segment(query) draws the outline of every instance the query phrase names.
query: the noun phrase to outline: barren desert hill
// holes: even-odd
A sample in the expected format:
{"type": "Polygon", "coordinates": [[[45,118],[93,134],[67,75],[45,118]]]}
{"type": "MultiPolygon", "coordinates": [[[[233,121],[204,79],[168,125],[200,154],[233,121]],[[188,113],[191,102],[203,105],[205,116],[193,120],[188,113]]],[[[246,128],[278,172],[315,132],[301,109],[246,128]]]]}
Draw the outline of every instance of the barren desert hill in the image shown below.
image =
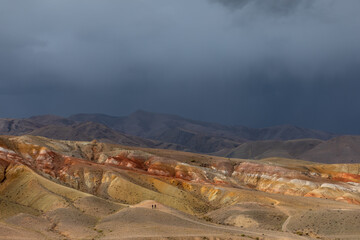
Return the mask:
{"type": "MultiPolygon", "coordinates": [[[[157,141],[157,147],[167,148],[168,147],[187,151],[207,153],[217,152],[227,149],[232,149],[237,147],[243,143],[248,141],[267,140],[284,140],[305,138],[322,139],[329,139],[335,135],[329,133],[287,125],[258,129],[239,126],[229,126],[213,123],[202,122],[184,118],[174,115],[153,113],[139,110],[125,117],[117,117],[100,114],[79,114],[73,115],[67,118],[51,115],[36,116],[25,119],[0,119],[0,134],[9,135],[40,135],[53,138],[60,138],[52,132],[57,132],[56,128],[63,128],[71,126],[75,129],[78,124],[89,122],[100,124],[105,126],[119,134],[124,134],[157,141]]],[[[79,133],[75,132],[64,136],[63,139],[69,139],[79,133]]],[[[98,134],[93,134],[82,139],[76,138],[71,140],[86,140],[98,134]]],[[[106,141],[123,144],[125,143],[115,141],[110,137],[106,141]]]]}
{"type": "Polygon", "coordinates": [[[164,114],[150,112],[139,110],[125,117],[114,117],[101,114],[79,114],[68,117],[70,119],[76,121],[89,121],[100,122],[107,125],[112,128],[116,129],[128,134],[146,138],[155,139],[163,141],[161,136],[176,128],[183,129],[187,131],[201,134],[226,138],[241,142],[245,140],[269,140],[271,139],[284,140],[310,138],[326,140],[334,136],[334,134],[316,130],[308,129],[290,125],[276,126],[258,129],[241,126],[228,126],[219,124],[193,120],[184,118],[176,115],[164,114]]]}
{"type": "Polygon", "coordinates": [[[327,141],[323,142],[312,149],[303,153],[298,157],[305,160],[326,163],[360,163],[360,136],[338,136],[340,137],[333,138],[327,141]]]}
{"type": "MultiPolygon", "coordinates": [[[[97,139],[105,142],[123,144],[133,146],[140,146],[183,150],[197,152],[210,152],[225,148],[232,148],[238,146],[238,142],[225,138],[209,135],[200,134],[183,129],[175,128],[164,132],[162,136],[156,138],[148,139],[141,137],[127,134],[117,129],[106,126],[111,124],[107,121],[100,120],[96,118],[89,117],[83,121],[74,121],[69,118],[64,118],[57,116],[45,115],[43,116],[38,116],[27,119],[0,119],[0,133],[7,135],[22,135],[26,134],[30,135],[43,136],[57,139],[70,140],[81,140],[85,141],[93,139],[97,139]]],[[[107,116],[99,115],[107,120],[107,116]]]]}
{"type": "Polygon", "coordinates": [[[10,135],[20,135],[27,134],[34,130],[43,126],[42,124],[35,122],[37,121],[32,121],[28,119],[11,119],[3,118],[1,119],[0,120],[0,132],[1,134],[10,135]]]}
{"type": "Polygon", "coordinates": [[[288,158],[327,163],[360,163],[360,153],[358,149],[358,136],[334,136],[329,133],[286,125],[261,129],[254,129],[242,127],[234,127],[185,119],[176,115],[158,114],[142,111],[138,111],[126,117],[115,117],[102,114],[80,114],[71,116],[67,118],[51,115],[37,116],[26,119],[0,119],[0,133],[7,135],[33,135],[65,140],[89,141],[95,139],[101,142],[143,147],[178,150],[191,152],[204,153],[219,156],[234,158],[259,159],[273,157],[288,158]]]}
{"type": "Polygon", "coordinates": [[[360,136],[338,136],[326,141],[315,139],[302,139],[282,141],[277,140],[255,141],[246,142],[233,149],[224,149],[212,154],[214,155],[234,158],[259,159],[275,157],[296,159],[314,162],[325,163],[360,163],[360,136]]]}
{"type": "Polygon", "coordinates": [[[132,237],[142,238],[165,239],[169,238],[188,239],[214,238],[225,239],[291,239],[326,238],[337,233],[332,229],[341,229],[345,218],[350,227],[337,235],[341,237],[359,234],[356,218],[360,212],[359,164],[319,164],[297,160],[273,158],[260,161],[227,158],[170,150],[134,147],[97,142],[71,141],[64,141],[32,136],[0,136],[0,203],[3,207],[0,213],[0,236],[24,236],[28,233],[32,238],[69,238],[73,239],[86,238],[115,238],[122,235],[125,240],[132,237]],[[159,205],[158,212],[154,212],[148,201],[159,205]],[[335,219],[335,223],[321,217],[325,215],[335,219]],[[14,224],[20,225],[14,229],[14,224]]]}
{"type": "Polygon", "coordinates": [[[164,143],[159,141],[141,138],[142,137],[131,136],[110,128],[103,124],[94,122],[76,122],[58,116],[48,115],[42,116],[32,117],[28,119],[0,119],[0,130],[1,134],[10,135],[23,135],[25,134],[37,136],[41,136],[63,140],[74,140],[91,141],[93,138],[103,142],[114,143],[133,146],[153,147],[161,148],[178,149],[185,150],[184,146],[168,143],[164,143]]]}
{"type": "Polygon", "coordinates": [[[90,141],[96,139],[101,142],[116,143],[124,145],[136,146],[149,147],[154,147],[160,144],[159,142],[125,134],[123,134],[104,125],[99,123],[89,122],[84,122],[82,123],[77,123],[70,125],[47,125],[41,128],[36,129],[31,132],[31,135],[49,137],[54,137],[54,135],[56,139],[64,140],[85,141],[90,141]]]}
{"type": "Polygon", "coordinates": [[[219,153],[214,153],[216,155],[234,158],[257,159],[269,158],[270,157],[295,158],[301,158],[300,156],[325,141],[317,139],[298,139],[294,140],[288,140],[284,141],[278,140],[253,141],[249,141],[244,143],[237,147],[232,149],[228,149],[227,152],[223,151],[219,153]]]}

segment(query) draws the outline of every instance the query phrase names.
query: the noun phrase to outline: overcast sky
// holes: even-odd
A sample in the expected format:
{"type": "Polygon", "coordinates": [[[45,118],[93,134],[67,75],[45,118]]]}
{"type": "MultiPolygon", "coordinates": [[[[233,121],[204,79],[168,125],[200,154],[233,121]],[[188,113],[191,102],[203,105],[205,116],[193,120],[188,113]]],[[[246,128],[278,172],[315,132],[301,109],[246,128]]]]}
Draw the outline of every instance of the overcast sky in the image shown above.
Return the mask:
{"type": "Polygon", "coordinates": [[[290,124],[342,133],[360,134],[360,0],[148,0],[0,0],[0,117],[25,117],[42,114],[56,114],[66,116],[76,113],[102,113],[119,116],[128,114],[138,109],[175,114],[190,118],[220,123],[258,127],[285,124],[290,124]]]}

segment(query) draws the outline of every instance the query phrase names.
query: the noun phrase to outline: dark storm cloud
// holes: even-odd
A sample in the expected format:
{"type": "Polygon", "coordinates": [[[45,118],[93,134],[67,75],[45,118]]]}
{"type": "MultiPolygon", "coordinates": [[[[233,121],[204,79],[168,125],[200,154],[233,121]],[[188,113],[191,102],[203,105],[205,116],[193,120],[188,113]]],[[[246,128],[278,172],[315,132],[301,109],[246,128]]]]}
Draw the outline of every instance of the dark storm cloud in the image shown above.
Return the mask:
{"type": "Polygon", "coordinates": [[[259,127],[287,123],[339,132],[360,133],[357,121],[360,117],[359,100],[360,33],[358,29],[360,22],[360,2],[356,0],[339,1],[319,0],[232,0],[186,0],[182,1],[170,0],[111,0],[47,1],[43,0],[25,1],[4,0],[0,4],[0,101],[1,117],[34,115],[48,113],[66,115],[79,112],[101,112],[116,115],[127,114],[139,108],[152,111],[173,113],[208,121],[216,121],[231,124],[241,124],[259,127]]]}
{"type": "Polygon", "coordinates": [[[312,3],[317,0],[261,0],[209,0],[215,2],[222,4],[227,7],[228,7],[232,10],[239,9],[246,7],[255,7],[259,10],[270,13],[275,14],[288,14],[300,8],[306,8],[310,7],[312,3]]]}

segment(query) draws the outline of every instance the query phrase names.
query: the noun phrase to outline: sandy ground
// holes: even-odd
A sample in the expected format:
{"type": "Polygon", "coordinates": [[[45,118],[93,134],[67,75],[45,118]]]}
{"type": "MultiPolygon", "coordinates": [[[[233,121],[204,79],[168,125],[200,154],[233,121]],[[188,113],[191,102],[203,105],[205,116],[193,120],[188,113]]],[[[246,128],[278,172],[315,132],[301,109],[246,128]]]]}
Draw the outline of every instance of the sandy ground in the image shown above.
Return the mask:
{"type": "Polygon", "coordinates": [[[237,227],[218,225],[197,219],[192,216],[188,215],[167,207],[154,201],[149,200],[122,210],[103,219],[99,223],[96,227],[104,230],[105,235],[103,239],[114,239],[145,238],[169,238],[184,239],[189,238],[194,239],[197,237],[201,239],[209,239],[209,237],[223,239],[284,239],[305,239],[292,234],[279,232],[265,231],[260,232],[258,231],[243,230],[237,227]],[[156,209],[152,208],[156,203],[156,209]]]}
{"type": "Polygon", "coordinates": [[[219,225],[201,220],[194,217],[170,208],[154,201],[148,200],[136,205],[126,207],[112,214],[102,217],[98,217],[85,214],[77,209],[71,208],[62,208],[37,216],[21,213],[6,219],[0,223],[0,239],[258,239],[306,239],[292,234],[272,231],[244,230],[238,227],[219,225]],[[156,203],[156,210],[153,207],[156,203]]]}
{"type": "Polygon", "coordinates": [[[312,239],[356,239],[360,234],[360,206],[323,199],[298,197],[272,194],[251,190],[239,189],[239,203],[211,211],[201,216],[195,216],[185,213],[152,200],[148,200],[132,205],[121,204],[62,186],[29,172],[25,171],[14,180],[8,179],[8,185],[2,185],[2,194],[0,198],[0,239],[312,239]],[[156,209],[152,208],[156,203],[156,209]]]}
{"type": "Polygon", "coordinates": [[[8,214],[0,214],[0,239],[180,239],[317,239],[357,239],[360,234],[360,210],[358,206],[322,199],[306,198],[260,193],[254,197],[258,200],[263,199],[263,203],[245,201],[251,199],[249,196],[241,203],[215,210],[199,218],[174,209],[152,200],[147,200],[135,205],[126,205],[116,203],[86,194],[76,192],[71,195],[78,196],[72,199],[68,191],[77,191],[70,189],[57,190],[59,198],[66,191],[68,206],[62,206],[53,210],[45,211],[27,207],[9,200],[2,200],[2,207],[8,207],[8,214]]]}

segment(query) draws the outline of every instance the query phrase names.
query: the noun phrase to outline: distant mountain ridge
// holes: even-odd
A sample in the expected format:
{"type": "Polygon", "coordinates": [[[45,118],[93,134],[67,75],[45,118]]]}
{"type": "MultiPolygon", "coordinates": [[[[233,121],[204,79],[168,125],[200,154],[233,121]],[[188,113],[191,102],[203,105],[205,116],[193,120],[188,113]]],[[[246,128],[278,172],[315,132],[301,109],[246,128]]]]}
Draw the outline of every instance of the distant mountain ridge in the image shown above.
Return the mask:
{"type": "Polygon", "coordinates": [[[258,129],[241,126],[230,126],[193,120],[174,115],[154,113],[139,110],[125,117],[117,117],[100,114],[81,114],[73,115],[68,118],[73,121],[78,122],[90,121],[104,124],[111,128],[129,135],[137,136],[143,138],[156,140],[162,142],[177,144],[179,149],[196,152],[207,153],[211,153],[221,151],[225,149],[232,149],[238,147],[245,142],[263,140],[283,140],[306,139],[313,139],[328,140],[336,135],[330,133],[288,125],[270,127],[258,129]]]}
{"type": "MultiPolygon", "coordinates": [[[[211,154],[221,156],[241,158],[259,159],[269,157],[283,157],[303,159],[313,161],[327,162],[327,155],[323,153],[327,149],[335,146],[329,139],[336,139],[336,135],[326,132],[289,125],[277,126],[257,129],[241,126],[230,126],[193,120],[174,115],[153,113],[139,110],[127,116],[118,117],[101,114],[78,114],[67,117],[48,115],[36,116],[24,119],[0,119],[0,135],[36,135],[55,139],[91,141],[93,139],[103,142],[134,146],[169,149],[211,154]]],[[[328,162],[360,162],[356,148],[353,143],[351,150],[339,150],[328,162]],[[346,154],[346,158],[341,155],[346,154]]]]}
{"type": "Polygon", "coordinates": [[[70,116],[68,119],[78,122],[89,121],[98,122],[125,133],[146,138],[158,139],[160,140],[168,131],[172,131],[176,128],[185,131],[226,138],[238,141],[261,140],[288,140],[308,138],[327,140],[335,136],[335,134],[317,130],[310,129],[289,125],[276,126],[265,128],[252,128],[241,126],[229,126],[218,124],[193,120],[174,115],[153,113],[139,110],[126,117],[115,117],[102,114],[79,114],[70,116]]]}
{"type": "MultiPolygon", "coordinates": [[[[103,132],[107,128],[110,128],[106,130],[111,136],[118,134],[124,134],[153,140],[181,145],[180,149],[201,152],[215,152],[226,148],[228,149],[237,147],[242,143],[249,141],[266,140],[288,140],[308,138],[326,140],[335,136],[330,133],[288,125],[257,129],[240,126],[227,126],[215,123],[202,122],[184,118],[174,115],[153,113],[140,110],[124,117],[118,117],[101,114],[79,114],[73,115],[67,118],[53,115],[36,116],[25,119],[0,119],[0,134],[9,135],[37,134],[43,136],[54,138],[62,137],[66,139],[79,140],[89,140],[90,137],[97,138],[106,139],[103,132]],[[76,133],[80,123],[92,122],[94,128],[89,136],[85,137],[84,133],[76,133]],[[71,126],[74,132],[70,133],[69,127],[65,132],[60,133],[53,129],[66,126],[71,126]],[[98,133],[95,133],[95,129],[98,129],[98,133]],[[82,136],[85,139],[78,139],[82,136]]],[[[109,137],[110,142],[114,142],[113,137],[109,137]]]]}

